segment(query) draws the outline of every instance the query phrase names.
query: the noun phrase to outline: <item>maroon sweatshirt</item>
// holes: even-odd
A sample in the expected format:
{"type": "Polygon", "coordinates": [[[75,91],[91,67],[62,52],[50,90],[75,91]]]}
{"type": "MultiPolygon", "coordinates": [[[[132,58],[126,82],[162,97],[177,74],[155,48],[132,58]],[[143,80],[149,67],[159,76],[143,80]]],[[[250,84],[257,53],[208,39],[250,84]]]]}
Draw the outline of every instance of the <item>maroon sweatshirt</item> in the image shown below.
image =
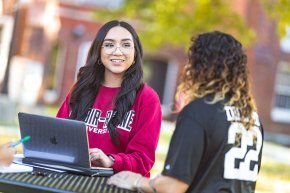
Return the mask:
{"type": "MultiPolygon", "coordinates": [[[[155,161],[155,153],[160,133],[162,115],[160,103],[158,96],[155,91],[146,84],[144,84],[143,88],[139,90],[132,108],[126,115],[122,123],[117,128],[118,133],[119,145],[114,144],[110,138],[109,132],[107,129],[107,124],[112,115],[114,98],[121,88],[113,88],[101,86],[92,108],[89,111],[85,120],[87,124],[89,143],[89,148],[99,148],[106,154],[114,157],[115,161],[114,165],[112,167],[117,172],[125,170],[136,172],[148,177],[150,176],[150,169],[152,168],[155,161]]],[[[57,117],[62,118],[68,118],[70,113],[69,101],[70,95],[68,95],[62,105],[57,114],[57,117]]]]}

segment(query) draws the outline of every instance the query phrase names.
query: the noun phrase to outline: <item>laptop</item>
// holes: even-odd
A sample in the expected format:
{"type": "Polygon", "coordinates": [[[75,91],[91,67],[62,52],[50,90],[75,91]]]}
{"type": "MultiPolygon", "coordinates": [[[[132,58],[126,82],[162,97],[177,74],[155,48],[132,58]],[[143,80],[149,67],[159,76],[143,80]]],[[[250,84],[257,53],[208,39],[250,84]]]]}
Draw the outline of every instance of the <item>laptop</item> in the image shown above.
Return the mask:
{"type": "Polygon", "coordinates": [[[23,144],[23,153],[24,157],[22,161],[25,164],[29,164],[35,166],[45,167],[92,176],[109,176],[114,173],[112,168],[92,167],[89,156],[88,137],[85,122],[74,120],[51,117],[20,112],[18,115],[21,137],[29,136],[32,138],[23,144]]]}

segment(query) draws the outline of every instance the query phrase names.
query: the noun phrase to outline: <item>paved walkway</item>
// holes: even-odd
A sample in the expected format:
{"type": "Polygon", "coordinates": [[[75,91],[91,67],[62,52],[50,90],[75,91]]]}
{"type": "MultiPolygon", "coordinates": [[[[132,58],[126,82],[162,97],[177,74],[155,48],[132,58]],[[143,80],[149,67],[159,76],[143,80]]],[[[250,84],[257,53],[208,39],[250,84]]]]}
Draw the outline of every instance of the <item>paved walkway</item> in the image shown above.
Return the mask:
{"type": "Polygon", "coordinates": [[[276,161],[281,163],[288,164],[290,165],[290,148],[288,147],[283,146],[279,145],[269,142],[265,142],[264,144],[263,151],[263,157],[267,158],[265,159],[276,161]]]}

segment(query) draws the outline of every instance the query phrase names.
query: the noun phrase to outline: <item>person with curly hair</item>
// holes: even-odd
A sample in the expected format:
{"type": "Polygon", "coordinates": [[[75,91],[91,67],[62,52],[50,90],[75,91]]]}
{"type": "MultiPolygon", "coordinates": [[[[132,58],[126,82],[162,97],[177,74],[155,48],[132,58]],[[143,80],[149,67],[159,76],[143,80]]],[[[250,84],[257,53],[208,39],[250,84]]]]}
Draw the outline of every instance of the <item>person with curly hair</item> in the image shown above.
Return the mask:
{"type": "Polygon", "coordinates": [[[232,36],[218,31],[201,34],[192,39],[192,43],[189,49],[188,62],[184,69],[184,74],[176,92],[177,108],[181,110],[177,120],[176,127],[172,137],[162,173],[151,180],[144,178],[138,174],[126,171],[114,175],[108,180],[108,184],[141,192],[170,192],[177,193],[181,192],[194,193],[255,193],[256,180],[260,169],[263,143],[263,128],[259,120],[254,100],[250,90],[246,55],[241,43],[232,36]]]}
{"type": "Polygon", "coordinates": [[[149,178],[151,169],[155,161],[155,153],[160,133],[162,115],[160,102],[157,93],[143,81],[142,59],[143,53],[141,43],[137,34],[131,25],[126,22],[114,20],[104,24],[99,30],[90,48],[85,65],[81,67],[78,73],[77,80],[57,113],[57,117],[84,121],[87,125],[88,137],[90,152],[90,158],[93,166],[106,167],[112,167],[115,172],[126,170],[136,172],[149,178]]]}

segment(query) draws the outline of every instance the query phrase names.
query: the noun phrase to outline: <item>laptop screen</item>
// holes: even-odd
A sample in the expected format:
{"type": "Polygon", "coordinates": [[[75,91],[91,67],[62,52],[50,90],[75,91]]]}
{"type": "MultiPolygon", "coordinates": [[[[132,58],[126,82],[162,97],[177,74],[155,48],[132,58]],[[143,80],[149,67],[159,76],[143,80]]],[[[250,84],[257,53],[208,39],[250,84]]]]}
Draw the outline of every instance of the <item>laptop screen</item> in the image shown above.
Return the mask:
{"type": "Polygon", "coordinates": [[[29,158],[42,160],[46,160],[88,168],[90,168],[88,140],[86,128],[86,124],[84,122],[73,120],[57,118],[31,114],[25,113],[20,113],[18,114],[21,137],[27,136],[28,134],[32,138],[23,144],[23,153],[25,158],[29,158]]]}

